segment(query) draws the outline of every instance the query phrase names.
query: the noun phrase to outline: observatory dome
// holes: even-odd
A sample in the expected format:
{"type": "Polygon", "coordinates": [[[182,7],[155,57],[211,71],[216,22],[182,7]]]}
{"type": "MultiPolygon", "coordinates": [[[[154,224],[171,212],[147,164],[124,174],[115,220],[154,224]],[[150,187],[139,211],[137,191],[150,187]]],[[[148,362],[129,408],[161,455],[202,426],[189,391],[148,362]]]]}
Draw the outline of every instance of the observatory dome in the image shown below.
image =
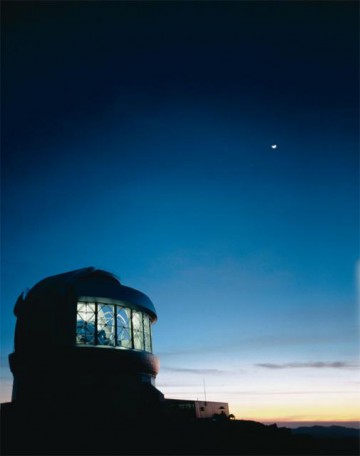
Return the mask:
{"type": "Polygon", "coordinates": [[[10,366],[14,376],[13,398],[29,398],[34,394],[50,392],[53,397],[57,388],[49,387],[53,383],[61,384],[61,388],[69,397],[74,390],[93,388],[113,386],[115,396],[120,397],[118,392],[120,388],[124,391],[141,384],[153,385],[159,369],[158,359],[152,354],[152,324],[156,321],[157,317],[153,303],[144,293],[121,284],[118,278],[109,272],[92,267],[88,267],[48,277],[40,281],[27,292],[20,295],[15,305],[14,312],[17,319],[15,331],[15,351],[9,357],[10,366]]]}
{"type": "Polygon", "coordinates": [[[17,300],[14,311],[17,318],[15,345],[16,349],[28,348],[33,345],[45,346],[64,345],[73,345],[75,337],[78,345],[81,345],[81,335],[85,345],[99,345],[150,350],[151,340],[146,341],[145,335],[137,334],[136,331],[149,332],[151,324],[155,322],[157,317],[153,303],[144,293],[121,284],[118,278],[109,272],[91,267],[89,267],[48,277],[40,281],[26,293],[22,293],[17,300]],[[136,334],[144,340],[140,341],[136,339],[136,334]],[[135,340],[130,340],[132,332],[135,340]],[[77,320],[73,317],[77,312],[77,320]],[[108,337],[104,339],[104,332],[108,337]]]}

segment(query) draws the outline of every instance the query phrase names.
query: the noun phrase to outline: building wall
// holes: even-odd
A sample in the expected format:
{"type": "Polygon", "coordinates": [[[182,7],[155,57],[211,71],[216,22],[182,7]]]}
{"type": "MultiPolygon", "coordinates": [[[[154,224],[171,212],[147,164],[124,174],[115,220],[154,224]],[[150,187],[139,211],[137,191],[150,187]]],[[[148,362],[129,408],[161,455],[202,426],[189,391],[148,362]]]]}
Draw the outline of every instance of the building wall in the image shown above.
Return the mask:
{"type": "Polygon", "coordinates": [[[165,411],[166,415],[170,418],[179,419],[190,419],[213,418],[214,415],[218,415],[225,414],[226,418],[229,414],[229,408],[227,403],[223,402],[196,401],[194,400],[170,399],[165,399],[165,411]]]}
{"type": "Polygon", "coordinates": [[[227,417],[229,414],[229,410],[228,403],[222,402],[199,401],[194,401],[195,405],[196,418],[212,418],[216,414],[221,414],[223,411],[227,417]]]}

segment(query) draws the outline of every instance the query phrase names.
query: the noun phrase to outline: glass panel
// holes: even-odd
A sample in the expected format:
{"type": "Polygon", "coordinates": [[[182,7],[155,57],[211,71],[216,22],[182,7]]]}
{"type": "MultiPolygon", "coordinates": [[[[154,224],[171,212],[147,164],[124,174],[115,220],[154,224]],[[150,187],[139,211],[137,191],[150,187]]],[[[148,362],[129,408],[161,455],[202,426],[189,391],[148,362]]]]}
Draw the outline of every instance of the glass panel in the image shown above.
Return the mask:
{"type": "Polygon", "coordinates": [[[144,340],[143,327],[143,323],[142,319],[143,315],[141,312],[133,311],[133,316],[132,321],[133,325],[134,343],[134,348],[137,349],[144,350],[144,340]]]}
{"type": "Polygon", "coordinates": [[[146,314],[144,314],[144,342],[145,350],[149,352],[153,351],[152,350],[151,345],[151,326],[150,317],[146,314]]]}
{"type": "Polygon", "coordinates": [[[76,337],[76,343],[82,345],[95,345],[95,303],[83,303],[79,302],[77,305],[77,314],[76,337]]]}
{"type": "Polygon", "coordinates": [[[123,347],[128,348],[132,348],[131,331],[131,313],[130,309],[121,307],[116,305],[117,319],[117,345],[123,347]]]}
{"type": "Polygon", "coordinates": [[[98,304],[98,309],[97,332],[97,344],[100,345],[111,346],[115,346],[115,335],[114,312],[114,306],[112,305],[98,304]]]}

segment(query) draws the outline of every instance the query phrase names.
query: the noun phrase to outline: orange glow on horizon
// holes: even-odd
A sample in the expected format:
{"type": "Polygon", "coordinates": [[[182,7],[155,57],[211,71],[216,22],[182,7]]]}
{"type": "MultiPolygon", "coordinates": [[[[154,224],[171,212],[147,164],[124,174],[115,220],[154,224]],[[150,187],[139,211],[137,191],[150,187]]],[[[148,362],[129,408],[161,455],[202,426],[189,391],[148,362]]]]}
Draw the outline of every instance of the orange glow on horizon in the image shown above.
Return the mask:
{"type": "Polygon", "coordinates": [[[360,422],[359,403],[355,401],[343,407],[334,406],[334,404],[317,404],[313,407],[309,407],[309,404],[295,404],[292,402],[287,405],[269,406],[265,406],[257,404],[253,404],[250,406],[243,406],[238,404],[230,405],[230,413],[234,414],[237,419],[252,420],[262,422],[290,422],[294,421],[299,422],[339,422],[360,422]]]}

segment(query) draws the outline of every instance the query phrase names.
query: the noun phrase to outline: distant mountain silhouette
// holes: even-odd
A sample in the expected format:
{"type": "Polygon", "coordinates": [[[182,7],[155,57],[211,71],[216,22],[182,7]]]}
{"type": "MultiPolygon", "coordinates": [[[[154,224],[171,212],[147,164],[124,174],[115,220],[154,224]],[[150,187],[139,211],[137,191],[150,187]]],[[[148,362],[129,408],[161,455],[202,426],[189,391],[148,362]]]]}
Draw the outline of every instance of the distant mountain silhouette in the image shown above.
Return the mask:
{"type": "Polygon", "coordinates": [[[310,435],[314,437],[318,437],[320,438],[324,437],[329,438],[355,437],[360,438],[360,429],[351,428],[340,426],[322,426],[316,425],[314,426],[304,426],[293,429],[292,433],[296,435],[310,435]]]}
{"type": "Polygon", "coordinates": [[[292,430],[292,435],[294,439],[299,439],[299,448],[304,449],[304,444],[309,451],[305,454],[324,455],[328,456],[335,455],[354,455],[358,456],[360,453],[360,445],[359,430],[357,429],[338,426],[320,426],[300,427],[292,430]]]}

